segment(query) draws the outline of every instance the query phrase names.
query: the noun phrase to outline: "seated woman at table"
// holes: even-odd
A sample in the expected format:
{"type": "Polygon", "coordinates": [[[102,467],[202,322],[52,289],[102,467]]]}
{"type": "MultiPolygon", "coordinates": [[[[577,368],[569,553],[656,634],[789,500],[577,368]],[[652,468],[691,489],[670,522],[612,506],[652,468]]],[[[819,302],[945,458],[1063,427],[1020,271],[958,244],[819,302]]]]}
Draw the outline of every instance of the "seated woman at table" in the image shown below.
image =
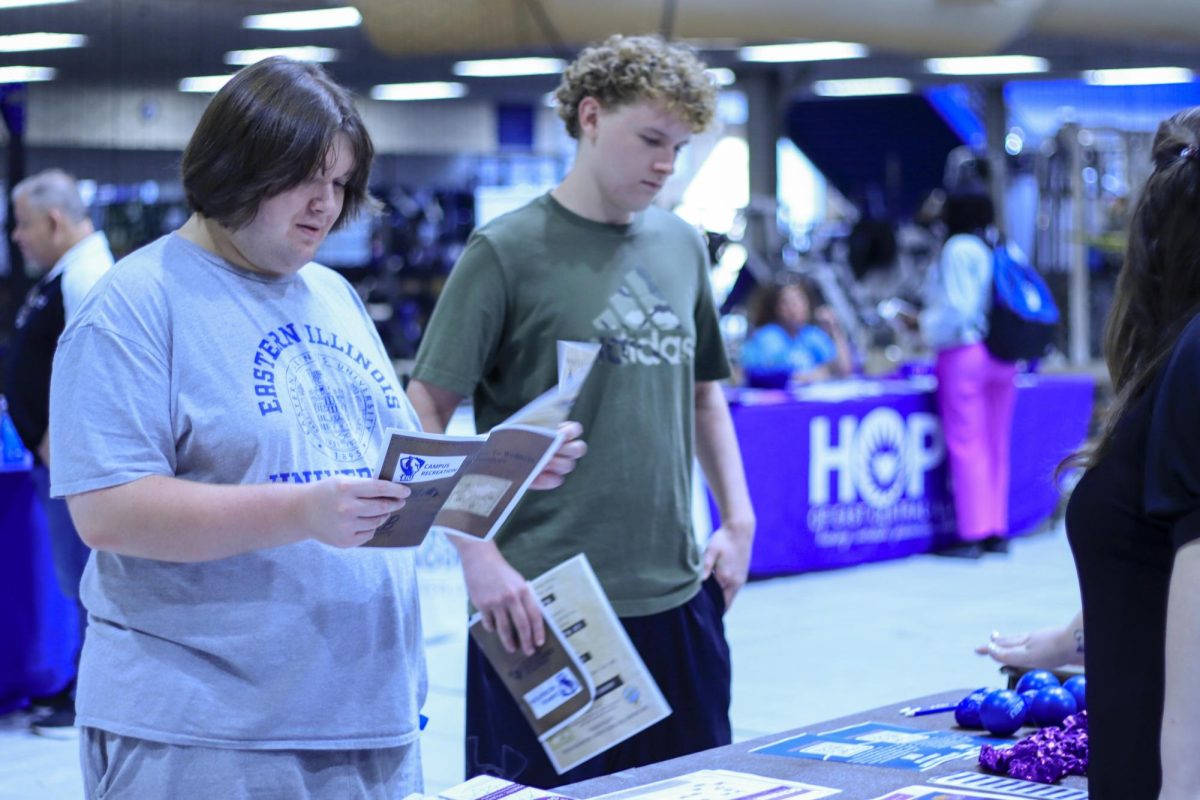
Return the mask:
{"type": "Polygon", "coordinates": [[[755,299],[752,319],[756,328],[742,347],[741,362],[749,386],[760,388],[783,388],[790,383],[799,384],[848,375],[852,368],[850,350],[845,334],[832,309],[820,304],[813,312],[815,294],[810,284],[802,278],[791,276],[785,280],[763,287],[755,299]]]}

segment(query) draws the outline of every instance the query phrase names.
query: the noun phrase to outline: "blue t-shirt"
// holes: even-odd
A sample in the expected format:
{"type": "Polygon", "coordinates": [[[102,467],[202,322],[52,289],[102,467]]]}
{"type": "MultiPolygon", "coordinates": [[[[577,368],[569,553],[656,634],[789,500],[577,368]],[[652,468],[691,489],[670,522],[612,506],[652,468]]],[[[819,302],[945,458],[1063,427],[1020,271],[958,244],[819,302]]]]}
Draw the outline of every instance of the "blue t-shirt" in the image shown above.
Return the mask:
{"type": "Polygon", "coordinates": [[[757,329],[745,343],[742,350],[742,365],[748,377],[808,372],[832,361],[837,355],[836,345],[830,336],[818,325],[805,325],[792,337],[781,325],[770,323],[757,329]]]}

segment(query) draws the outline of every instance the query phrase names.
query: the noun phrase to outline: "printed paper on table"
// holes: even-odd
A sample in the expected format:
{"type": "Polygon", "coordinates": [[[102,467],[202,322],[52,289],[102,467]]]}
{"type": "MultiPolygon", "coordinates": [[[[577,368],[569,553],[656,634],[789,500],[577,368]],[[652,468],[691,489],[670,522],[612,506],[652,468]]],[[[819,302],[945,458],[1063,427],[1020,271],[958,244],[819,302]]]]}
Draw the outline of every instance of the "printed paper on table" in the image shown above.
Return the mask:
{"type": "Polygon", "coordinates": [[[593,800],[694,800],[699,797],[708,800],[750,800],[814,800],[840,793],[840,789],[796,782],[746,773],[717,769],[697,771],[643,786],[598,796],[593,800]]]}

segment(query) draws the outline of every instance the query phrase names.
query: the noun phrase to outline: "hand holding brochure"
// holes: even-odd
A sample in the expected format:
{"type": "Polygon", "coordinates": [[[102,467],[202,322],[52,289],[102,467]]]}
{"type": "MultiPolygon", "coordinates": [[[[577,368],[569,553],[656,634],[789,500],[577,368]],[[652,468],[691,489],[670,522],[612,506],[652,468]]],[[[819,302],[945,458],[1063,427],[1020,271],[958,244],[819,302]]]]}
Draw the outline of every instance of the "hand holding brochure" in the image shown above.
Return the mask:
{"type": "Polygon", "coordinates": [[[473,615],[469,631],[521,708],[556,770],[562,773],[642,731],[672,713],[669,705],[628,637],[583,553],[566,561],[531,581],[532,590],[540,600],[547,633],[546,643],[531,656],[506,652],[496,633],[484,631],[479,614],[473,615]]]}
{"type": "Polygon", "coordinates": [[[545,467],[564,440],[556,425],[566,420],[600,348],[592,343],[558,342],[559,383],[484,435],[454,436],[388,429],[388,442],[377,477],[409,485],[412,491],[403,508],[380,526],[366,547],[418,546],[430,530],[482,539],[493,537],[530,485],[545,467]]]}

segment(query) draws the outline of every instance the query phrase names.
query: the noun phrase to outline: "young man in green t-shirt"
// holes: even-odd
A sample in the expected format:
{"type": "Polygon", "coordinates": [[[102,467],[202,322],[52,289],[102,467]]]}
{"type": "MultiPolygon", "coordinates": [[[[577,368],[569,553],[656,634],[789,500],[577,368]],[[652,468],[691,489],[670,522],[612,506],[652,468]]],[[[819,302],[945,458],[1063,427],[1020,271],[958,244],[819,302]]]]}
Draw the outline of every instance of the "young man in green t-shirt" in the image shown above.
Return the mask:
{"type": "Polygon", "coordinates": [[[408,391],[426,429],[440,432],[463,397],[472,396],[478,430],[487,430],[556,382],[556,340],[587,340],[601,344],[600,355],[572,411],[588,438],[589,453],[560,490],[527,496],[493,542],[458,542],[470,599],[509,649],[530,653],[545,640],[540,610],[526,581],[582,551],[586,554],[622,622],[673,709],[670,717],[559,777],[495,672],[472,643],[468,643],[467,772],[489,772],[544,789],[729,743],[730,662],[721,616],[745,581],[755,523],[727,404],[718,382],[729,375],[708,279],[708,254],[698,233],[675,215],[650,205],[673,170],[678,151],[713,118],[716,90],[692,51],[654,37],[616,37],[584,51],[567,69],[557,93],[560,114],[579,147],[565,180],[548,194],[476,231],[452,272],[424,337],[408,391]],[[722,524],[702,549],[693,536],[690,513],[693,448],[719,506],[722,524]]]}

